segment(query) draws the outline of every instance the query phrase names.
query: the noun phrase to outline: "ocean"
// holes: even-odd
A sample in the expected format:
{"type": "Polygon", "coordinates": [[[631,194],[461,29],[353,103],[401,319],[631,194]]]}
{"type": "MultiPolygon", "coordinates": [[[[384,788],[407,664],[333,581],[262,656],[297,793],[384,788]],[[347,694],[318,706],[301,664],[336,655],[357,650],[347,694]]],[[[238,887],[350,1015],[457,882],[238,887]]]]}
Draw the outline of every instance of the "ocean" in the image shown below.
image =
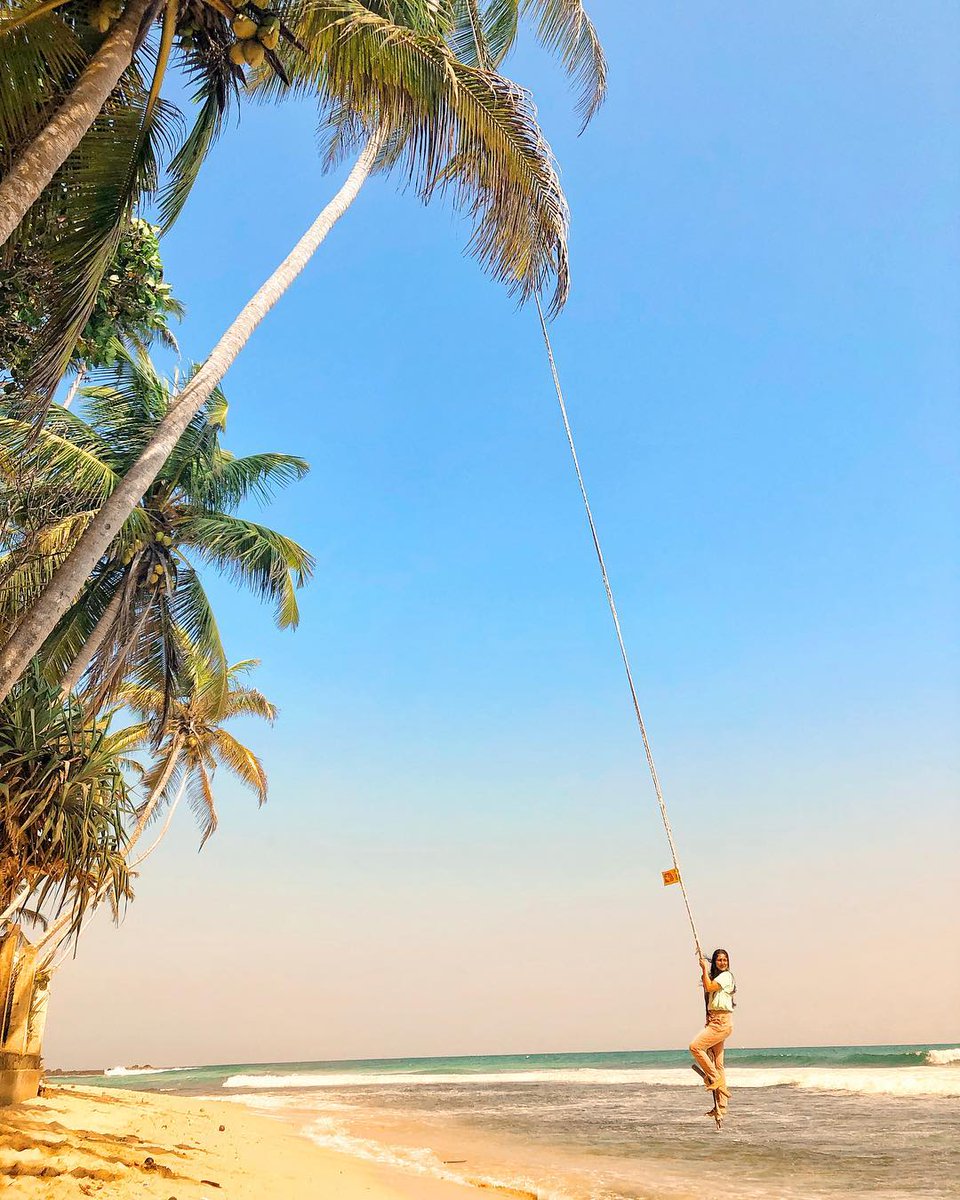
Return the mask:
{"type": "Polygon", "coordinates": [[[228,1099],[294,1124],[316,1143],[370,1161],[393,1164],[413,1173],[475,1183],[534,1200],[669,1200],[705,1195],[786,1200],[814,1197],[935,1198],[960,1196],[960,1048],[948,1045],[729,1049],[726,1058],[732,1105],[721,1133],[705,1115],[709,1098],[690,1068],[686,1051],[654,1051],[230,1065],[156,1069],[115,1068],[104,1075],[68,1077],[67,1081],[228,1099]]]}

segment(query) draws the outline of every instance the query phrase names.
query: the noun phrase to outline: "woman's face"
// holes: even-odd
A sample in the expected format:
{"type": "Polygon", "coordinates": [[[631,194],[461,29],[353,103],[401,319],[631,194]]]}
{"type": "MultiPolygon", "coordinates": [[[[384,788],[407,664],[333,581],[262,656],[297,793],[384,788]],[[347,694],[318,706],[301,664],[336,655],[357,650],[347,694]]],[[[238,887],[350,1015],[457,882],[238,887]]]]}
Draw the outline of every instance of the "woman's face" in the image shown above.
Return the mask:
{"type": "Polygon", "coordinates": [[[729,966],[729,960],[728,955],[722,951],[716,955],[716,965],[718,970],[722,972],[728,970],[729,966]]]}

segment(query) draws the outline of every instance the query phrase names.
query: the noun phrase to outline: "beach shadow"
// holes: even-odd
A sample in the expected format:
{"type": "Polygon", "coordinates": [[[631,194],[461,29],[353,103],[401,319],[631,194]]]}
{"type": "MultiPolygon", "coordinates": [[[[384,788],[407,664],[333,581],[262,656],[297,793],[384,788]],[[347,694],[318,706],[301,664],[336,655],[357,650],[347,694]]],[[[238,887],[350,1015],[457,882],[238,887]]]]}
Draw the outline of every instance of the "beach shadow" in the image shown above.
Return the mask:
{"type": "Polygon", "coordinates": [[[191,1178],[157,1161],[155,1155],[182,1159],[186,1157],[182,1150],[146,1141],[132,1134],[124,1135],[67,1127],[57,1120],[49,1120],[50,1115],[64,1113],[55,1103],[45,1101],[41,1110],[35,1105],[0,1109],[0,1178],[12,1179],[20,1177],[51,1178],[66,1177],[81,1180],[115,1181],[132,1172],[193,1182],[191,1178]]]}

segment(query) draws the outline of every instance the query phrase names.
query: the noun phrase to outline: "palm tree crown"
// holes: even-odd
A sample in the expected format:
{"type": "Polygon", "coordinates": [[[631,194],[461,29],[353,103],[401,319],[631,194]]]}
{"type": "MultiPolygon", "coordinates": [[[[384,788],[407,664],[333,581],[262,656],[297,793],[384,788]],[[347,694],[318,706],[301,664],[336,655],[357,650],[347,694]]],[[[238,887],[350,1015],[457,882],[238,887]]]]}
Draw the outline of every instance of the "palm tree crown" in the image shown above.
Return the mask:
{"type": "Polygon", "coordinates": [[[227,667],[223,674],[211,668],[209,662],[195,654],[188,654],[179,676],[177,693],[172,703],[157,684],[126,683],[119,692],[123,702],[141,721],[127,732],[133,742],[139,737],[142,746],[160,744],[154,768],[143,779],[147,795],[131,844],[161,803],[183,790],[201,829],[201,847],[216,829],[218,821],[211,779],[218,765],[222,765],[254,793],[261,805],[267,800],[267,776],[257,755],[221,726],[226,722],[239,716],[254,716],[273,722],[278,710],[259,690],[247,686],[242,679],[257,665],[257,660],[245,660],[227,667]]]}
{"type": "MultiPolygon", "coordinates": [[[[226,664],[218,630],[198,569],[209,564],[273,603],[280,627],[295,626],[300,618],[295,592],[313,573],[313,557],[295,541],[234,511],[250,497],[265,503],[274,491],[306,475],[308,464],[298,457],[272,452],[235,457],[220,445],[228,406],[218,389],[193,419],[142,500],[120,529],[81,593],[50,637],[43,653],[49,677],[59,680],[88,646],[89,688],[102,704],[123,676],[151,671],[171,684],[182,658],[180,634],[214,663],[226,664]],[[90,647],[90,639],[99,633],[98,644],[90,647]]],[[[19,526],[27,535],[7,554],[10,570],[0,586],[0,622],[12,623],[68,552],[98,508],[137,457],[171,404],[173,390],[145,356],[122,355],[118,371],[105,383],[84,390],[85,416],[51,405],[38,437],[10,404],[0,407],[0,426],[11,460],[26,459],[36,482],[19,526]]]]}

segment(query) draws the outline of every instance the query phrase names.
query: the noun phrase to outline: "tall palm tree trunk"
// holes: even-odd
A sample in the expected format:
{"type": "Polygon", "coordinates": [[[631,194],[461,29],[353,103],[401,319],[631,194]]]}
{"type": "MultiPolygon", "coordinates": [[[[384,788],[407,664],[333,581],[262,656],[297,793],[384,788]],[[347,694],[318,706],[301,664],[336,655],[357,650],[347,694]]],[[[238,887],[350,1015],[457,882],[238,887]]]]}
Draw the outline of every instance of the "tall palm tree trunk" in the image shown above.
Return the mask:
{"type": "Polygon", "coordinates": [[[352,204],[372,168],[385,135],[372,136],[340,189],[287,257],[239,313],[193,379],[185,387],[155,430],[153,438],[111,494],[0,652],[0,702],[4,699],[51,631],[72,602],[124,522],[150,486],[194,415],[199,411],[261,321],[300,273],[331,229],[352,204]]]}
{"type": "MultiPolygon", "coordinates": [[[[128,859],[128,864],[131,869],[139,867],[158,847],[166,836],[177,808],[184,795],[189,778],[188,772],[185,771],[177,792],[170,804],[164,824],[159,834],[150,846],[133,860],[128,859]]],[[[135,839],[131,838],[127,851],[128,857],[135,839]]]]}
{"type": "Polygon", "coordinates": [[[76,657],[61,679],[60,688],[64,696],[76,690],[77,686],[117,618],[124,600],[125,590],[119,586],[76,657]]]}
{"type": "Polygon", "coordinates": [[[0,245],[6,242],[41,193],[90,128],[126,69],[130,65],[143,21],[154,0],[130,0],[122,16],[80,75],[73,89],[38,136],[21,151],[0,185],[0,245]]]}

